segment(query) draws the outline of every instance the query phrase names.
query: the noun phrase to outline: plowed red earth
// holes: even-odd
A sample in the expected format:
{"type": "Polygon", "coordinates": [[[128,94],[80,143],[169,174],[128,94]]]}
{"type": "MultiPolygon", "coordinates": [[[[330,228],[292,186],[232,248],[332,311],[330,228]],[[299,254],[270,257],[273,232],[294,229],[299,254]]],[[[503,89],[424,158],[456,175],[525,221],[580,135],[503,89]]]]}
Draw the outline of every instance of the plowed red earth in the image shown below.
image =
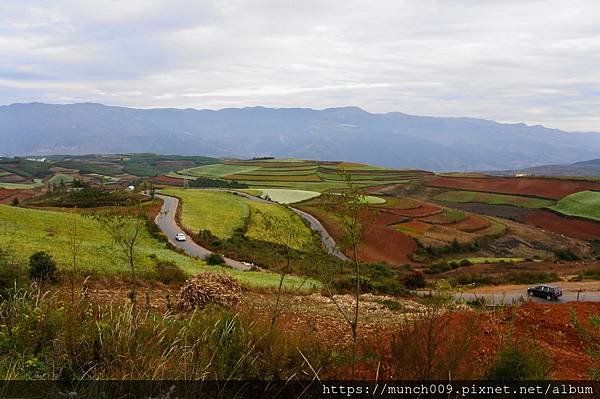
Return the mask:
{"type": "Polygon", "coordinates": [[[490,222],[486,219],[475,215],[469,215],[461,221],[448,225],[452,228],[466,232],[475,232],[481,230],[490,226],[490,222]]]}
{"type": "Polygon", "coordinates": [[[35,194],[32,192],[26,190],[16,189],[18,190],[4,189],[0,189],[0,204],[8,205],[12,204],[15,199],[16,199],[20,202],[33,197],[35,194]]]}
{"type": "Polygon", "coordinates": [[[438,187],[442,187],[478,191],[498,193],[534,196],[553,199],[557,200],[567,195],[586,190],[600,190],[600,184],[582,181],[575,181],[559,179],[533,178],[498,178],[494,177],[486,178],[472,178],[462,177],[458,178],[446,177],[438,177],[428,182],[427,185],[438,187]]]}
{"type": "Polygon", "coordinates": [[[174,178],[163,175],[153,177],[150,181],[155,184],[163,184],[175,186],[183,186],[184,184],[184,180],[182,179],[174,178]]]}
{"type": "Polygon", "coordinates": [[[442,208],[433,204],[423,203],[420,207],[409,209],[387,208],[381,208],[383,211],[395,214],[400,216],[411,217],[424,217],[433,215],[437,213],[442,212],[442,208]]]}
{"type": "Polygon", "coordinates": [[[522,220],[535,226],[553,232],[563,234],[567,236],[587,240],[596,239],[600,239],[600,223],[563,217],[549,211],[541,210],[534,210],[521,217],[522,220]]]}
{"type": "Polygon", "coordinates": [[[383,219],[378,219],[361,241],[359,248],[359,255],[362,260],[369,262],[385,262],[397,265],[413,262],[407,257],[417,249],[417,244],[413,239],[392,228],[388,227],[383,219]]]}

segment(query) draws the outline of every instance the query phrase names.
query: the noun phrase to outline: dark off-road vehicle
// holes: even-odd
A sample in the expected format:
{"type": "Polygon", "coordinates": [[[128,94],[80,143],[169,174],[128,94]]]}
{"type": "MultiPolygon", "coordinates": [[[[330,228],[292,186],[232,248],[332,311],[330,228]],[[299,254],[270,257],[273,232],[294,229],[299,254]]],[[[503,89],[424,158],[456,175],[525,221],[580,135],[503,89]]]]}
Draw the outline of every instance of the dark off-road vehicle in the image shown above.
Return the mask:
{"type": "Polygon", "coordinates": [[[530,287],[526,290],[529,296],[535,296],[547,299],[548,300],[558,300],[559,297],[562,296],[562,290],[559,288],[547,285],[540,285],[535,287],[530,287]]]}

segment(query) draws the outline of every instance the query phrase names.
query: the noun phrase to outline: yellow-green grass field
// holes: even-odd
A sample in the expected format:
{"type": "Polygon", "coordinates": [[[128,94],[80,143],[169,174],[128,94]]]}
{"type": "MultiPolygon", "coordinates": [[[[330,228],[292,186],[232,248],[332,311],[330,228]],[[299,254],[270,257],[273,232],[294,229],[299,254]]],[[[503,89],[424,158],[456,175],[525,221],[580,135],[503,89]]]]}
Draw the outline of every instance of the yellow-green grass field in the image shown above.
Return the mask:
{"type": "Polygon", "coordinates": [[[260,190],[262,189],[252,190],[259,193],[258,195],[266,198],[267,196],[273,201],[284,204],[290,204],[305,201],[319,196],[321,193],[314,191],[301,190],[279,189],[275,189],[270,188],[260,190]]]}
{"type": "Polygon", "coordinates": [[[597,221],[600,221],[600,192],[592,191],[583,191],[569,195],[559,200],[551,209],[555,211],[569,216],[573,216],[585,218],[597,221]]]}
{"type": "MultiPolygon", "coordinates": [[[[78,243],[78,271],[104,276],[129,273],[129,267],[110,237],[97,222],[82,215],[58,211],[38,210],[0,205],[0,245],[13,251],[23,262],[27,262],[28,256],[40,250],[49,252],[56,261],[59,269],[70,270],[72,255],[70,249],[71,232],[76,219],[78,243]]],[[[245,272],[214,266],[207,266],[203,261],[195,259],[168,249],[165,244],[144,230],[138,248],[137,265],[140,275],[151,275],[154,262],[152,258],[173,261],[183,270],[190,275],[205,271],[217,271],[229,274],[235,277],[243,284],[250,287],[270,288],[277,287],[279,280],[279,274],[264,272],[245,272]]],[[[286,283],[288,288],[299,288],[305,278],[289,276],[286,283]]],[[[310,289],[316,284],[312,281],[303,284],[303,289],[310,289]]]]}
{"type": "Polygon", "coordinates": [[[312,238],[312,231],[306,226],[298,216],[288,209],[280,205],[260,203],[231,193],[216,191],[196,189],[167,189],[160,192],[164,194],[177,197],[183,200],[183,204],[181,212],[182,223],[186,229],[195,232],[202,230],[208,230],[221,239],[229,239],[237,228],[247,227],[246,235],[251,238],[267,241],[276,241],[265,231],[263,222],[260,213],[266,213],[278,218],[292,217],[302,237],[307,241],[312,238]]]}
{"type": "Polygon", "coordinates": [[[507,205],[524,208],[537,209],[547,207],[553,205],[555,202],[544,199],[520,196],[468,191],[448,191],[436,195],[433,199],[446,202],[469,203],[481,203],[493,205],[507,205]]]}
{"type": "Polygon", "coordinates": [[[33,189],[41,186],[43,184],[39,183],[4,183],[0,182],[0,188],[9,189],[33,189]]]}

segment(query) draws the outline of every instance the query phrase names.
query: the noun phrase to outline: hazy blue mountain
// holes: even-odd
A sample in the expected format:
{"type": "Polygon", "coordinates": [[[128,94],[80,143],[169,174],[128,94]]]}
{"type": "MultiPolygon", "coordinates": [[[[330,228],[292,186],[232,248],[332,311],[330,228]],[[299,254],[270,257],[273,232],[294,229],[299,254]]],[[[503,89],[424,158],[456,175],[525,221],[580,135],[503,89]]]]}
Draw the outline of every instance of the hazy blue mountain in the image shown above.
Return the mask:
{"type": "Polygon", "coordinates": [[[334,108],[322,110],[292,108],[276,109],[260,107],[215,110],[173,109],[136,109],[87,103],[66,105],[33,103],[0,106],[0,155],[84,154],[89,153],[150,152],[188,155],[197,154],[225,157],[275,156],[330,160],[348,160],[390,167],[411,167],[438,171],[459,170],[497,170],[518,169],[541,164],[561,164],[600,157],[600,133],[567,133],[559,130],[521,124],[502,124],[492,121],[468,118],[440,118],[415,116],[398,113],[373,114],[356,107],[334,108]]]}
{"type": "Polygon", "coordinates": [[[513,175],[518,173],[522,173],[530,175],[543,176],[570,176],[593,177],[600,177],[600,159],[594,159],[592,160],[578,162],[566,165],[544,165],[525,168],[518,170],[503,171],[494,173],[494,174],[505,175],[513,175]]]}

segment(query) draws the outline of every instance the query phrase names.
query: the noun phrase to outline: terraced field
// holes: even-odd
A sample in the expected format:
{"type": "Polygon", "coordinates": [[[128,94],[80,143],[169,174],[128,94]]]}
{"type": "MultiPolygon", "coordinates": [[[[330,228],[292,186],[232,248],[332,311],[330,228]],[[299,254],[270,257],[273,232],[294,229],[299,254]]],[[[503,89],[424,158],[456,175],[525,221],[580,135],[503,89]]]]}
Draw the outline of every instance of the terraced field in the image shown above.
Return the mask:
{"type": "Polygon", "coordinates": [[[467,203],[479,203],[495,205],[508,205],[525,208],[539,209],[553,205],[555,202],[548,200],[539,198],[518,196],[513,195],[497,194],[483,192],[465,191],[448,191],[436,195],[433,199],[446,202],[467,203]]]}
{"type": "Polygon", "coordinates": [[[242,182],[254,188],[286,188],[320,192],[342,190],[345,185],[342,171],[351,175],[354,182],[361,187],[393,183],[400,184],[425,176],[431,175],[431,173],[417,170],[403,170],[389,169],[353,163],[341,162],[323,162],[288,159],[278,160],[233,161],[223,161],[222,163],[185,169],[167,174],[166,178],[182,179],[186,177],[190,179],[202,176],[242,182]]]}
{"type": "Polygon", "coordinates": [[[558,201],[555,206],[549,208],[564,215],[571,216],[580,217],[597,221],[600,221],[600,192],[588,191],[583,191],[565,197],[558,201]]]}

